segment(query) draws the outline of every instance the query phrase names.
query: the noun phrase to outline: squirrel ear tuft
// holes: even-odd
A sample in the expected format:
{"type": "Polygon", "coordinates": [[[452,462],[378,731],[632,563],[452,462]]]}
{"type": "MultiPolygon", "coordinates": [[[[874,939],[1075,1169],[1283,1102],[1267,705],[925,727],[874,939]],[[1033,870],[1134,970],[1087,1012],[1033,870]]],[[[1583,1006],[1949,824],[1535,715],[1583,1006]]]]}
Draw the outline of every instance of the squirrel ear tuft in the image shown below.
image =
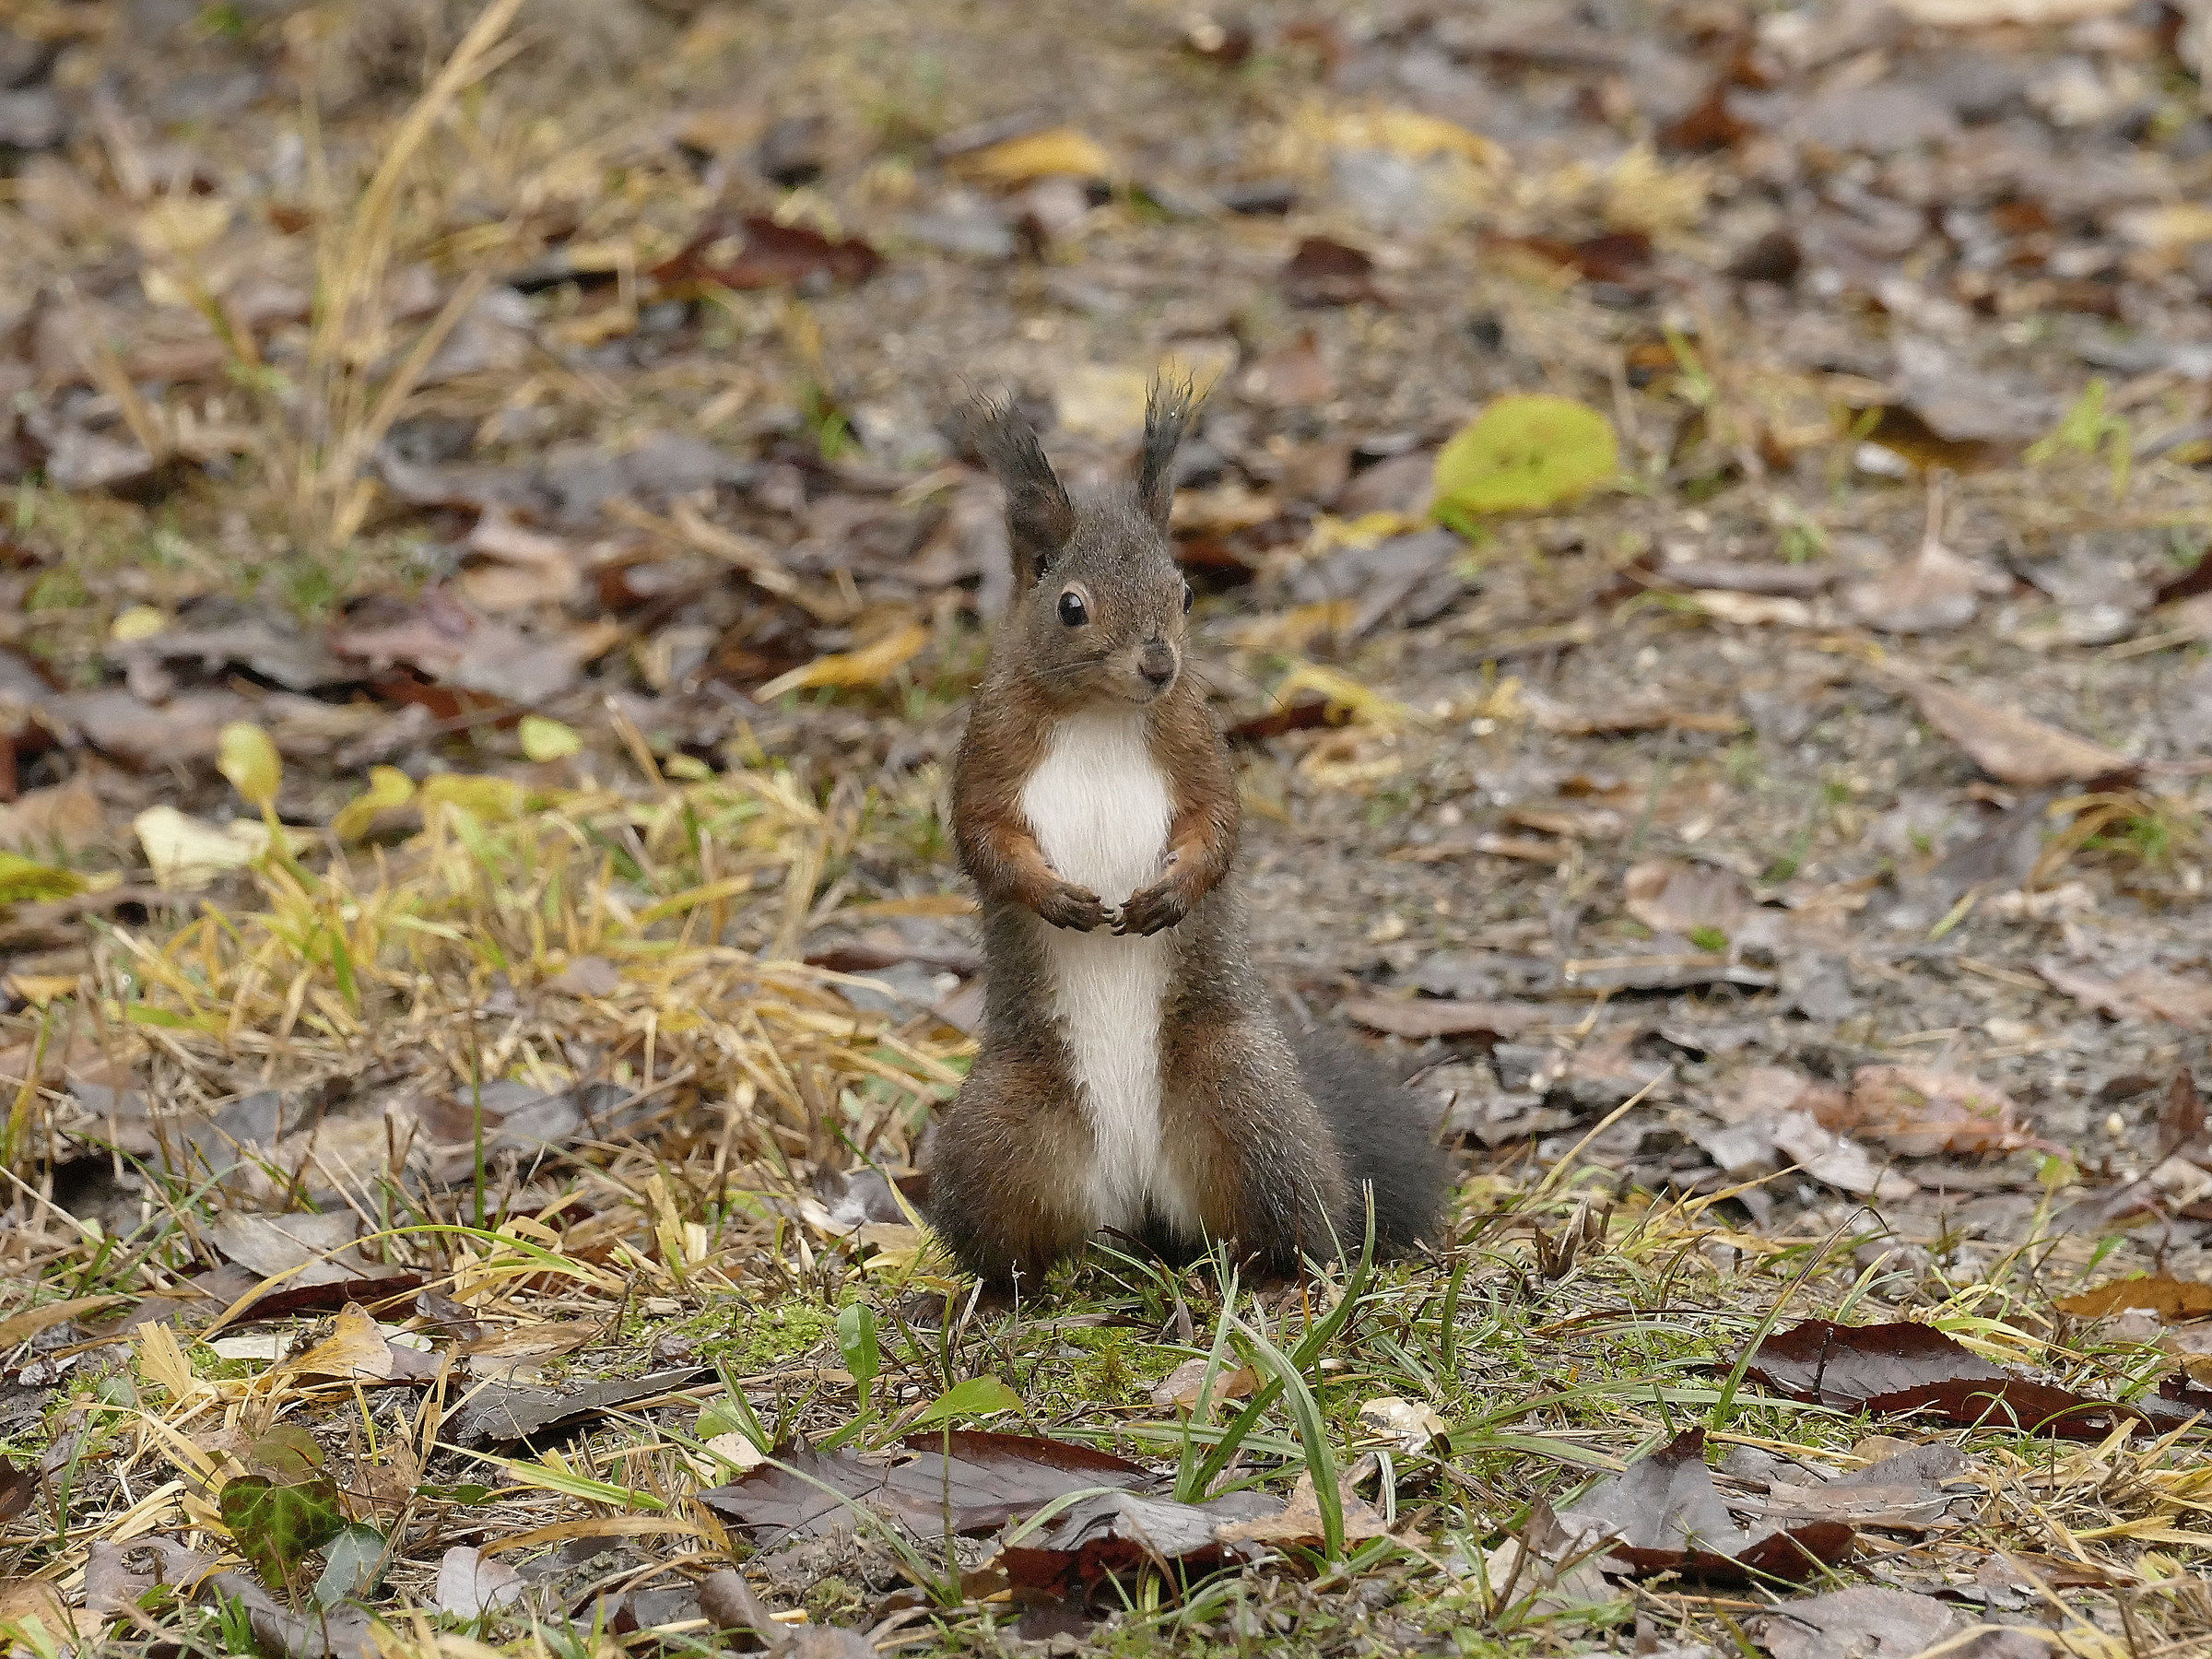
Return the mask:
{"type": "Polygon", "coordinates": [[[1074,533],[1075,513],[1065,488],[1045,456],[1035,429],[1009,396],[1002,401],[980,400],[971,409],[974,445],[1005,489],[1010,547],[1018,591],[1036,580],[1074,533]]]}
{"type": "Polygon", "coordinates": [[[1144,509],[1164,535],[1168,528],[1174,490],[1174,458],[1196,404],[1193,385],[1187,377],[1178,382],[1156,380],[1148,392],[1144,441],[1137,467],[1137,491],[1144,509]]]}

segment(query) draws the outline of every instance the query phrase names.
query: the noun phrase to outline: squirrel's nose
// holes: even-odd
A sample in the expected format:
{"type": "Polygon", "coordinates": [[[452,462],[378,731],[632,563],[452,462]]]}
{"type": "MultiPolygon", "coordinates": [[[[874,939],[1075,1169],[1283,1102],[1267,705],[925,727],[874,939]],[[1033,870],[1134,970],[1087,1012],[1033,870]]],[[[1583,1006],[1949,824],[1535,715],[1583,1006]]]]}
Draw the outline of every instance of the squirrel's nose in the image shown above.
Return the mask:
{"type": "Polygon", "coordinates": [[[1173,651],[1163,642],[1147,642],[1140,656],[1139,666],[1143,677],[1156,688],[1164,687],[1173,678],[1177,666],[1173,651]]]}

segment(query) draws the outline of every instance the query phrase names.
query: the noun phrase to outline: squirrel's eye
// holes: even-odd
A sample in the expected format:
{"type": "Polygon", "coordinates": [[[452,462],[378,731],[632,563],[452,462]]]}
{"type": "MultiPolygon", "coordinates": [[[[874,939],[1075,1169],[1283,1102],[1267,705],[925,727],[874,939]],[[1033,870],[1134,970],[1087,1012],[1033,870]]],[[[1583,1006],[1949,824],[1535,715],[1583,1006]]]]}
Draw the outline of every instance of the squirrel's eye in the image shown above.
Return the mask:
{"type": "Polygon", "coordinates": [[[1061,621],[1069,628],[1083,627],[1088,620],[1087,606],[1079,594],[1071,590],[1062,593],[1058,602],[1058,615],[1061,621]]]}
{"type": "Polygon", "coordinates": [[[1194,601],[1194,593],[1191,585],[1186,579],[1182,584],[1182,607],[1185,614],[1191,610],[1194,601]]]}

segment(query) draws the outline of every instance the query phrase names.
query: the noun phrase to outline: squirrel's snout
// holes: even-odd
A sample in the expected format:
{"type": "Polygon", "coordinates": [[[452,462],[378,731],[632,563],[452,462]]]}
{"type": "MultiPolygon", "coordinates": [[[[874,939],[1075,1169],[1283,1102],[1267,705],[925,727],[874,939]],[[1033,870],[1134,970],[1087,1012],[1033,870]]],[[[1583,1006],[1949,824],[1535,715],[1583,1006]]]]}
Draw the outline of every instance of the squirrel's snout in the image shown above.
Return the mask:
{"type": "Polygon", "coordinates": [[[1163,641],[1149,641],[1144,647],[1139,657],[1139,671],[1146,681],[1156,689],[1164,688],[1173,678],[1177,670],[1177,663],[1174,650],[1163,641]]]}

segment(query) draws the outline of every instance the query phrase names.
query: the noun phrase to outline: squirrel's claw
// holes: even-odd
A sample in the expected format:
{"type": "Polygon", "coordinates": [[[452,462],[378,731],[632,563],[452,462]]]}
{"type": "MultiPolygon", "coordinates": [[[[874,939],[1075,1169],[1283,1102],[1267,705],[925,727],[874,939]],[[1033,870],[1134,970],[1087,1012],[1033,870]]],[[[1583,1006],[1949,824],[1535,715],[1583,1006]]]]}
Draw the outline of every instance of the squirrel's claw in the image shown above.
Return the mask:
{"type": "Polygon", "coordinates": [[[1037,906],[1037,913],[1051,925],[1083,932],[1093,931],[1111,919],[1113,913],[1094,892],[1069,883],[1062,883],[1037,906]]]}
{"type": "Polygon", "coordinates": [[[1190,906],[1179,884],[1169,879],[1137,892],[1122,906],[1113,931],[1122,935],[1149,936],[1180,923],[1187,913],[1190,906]]]}

